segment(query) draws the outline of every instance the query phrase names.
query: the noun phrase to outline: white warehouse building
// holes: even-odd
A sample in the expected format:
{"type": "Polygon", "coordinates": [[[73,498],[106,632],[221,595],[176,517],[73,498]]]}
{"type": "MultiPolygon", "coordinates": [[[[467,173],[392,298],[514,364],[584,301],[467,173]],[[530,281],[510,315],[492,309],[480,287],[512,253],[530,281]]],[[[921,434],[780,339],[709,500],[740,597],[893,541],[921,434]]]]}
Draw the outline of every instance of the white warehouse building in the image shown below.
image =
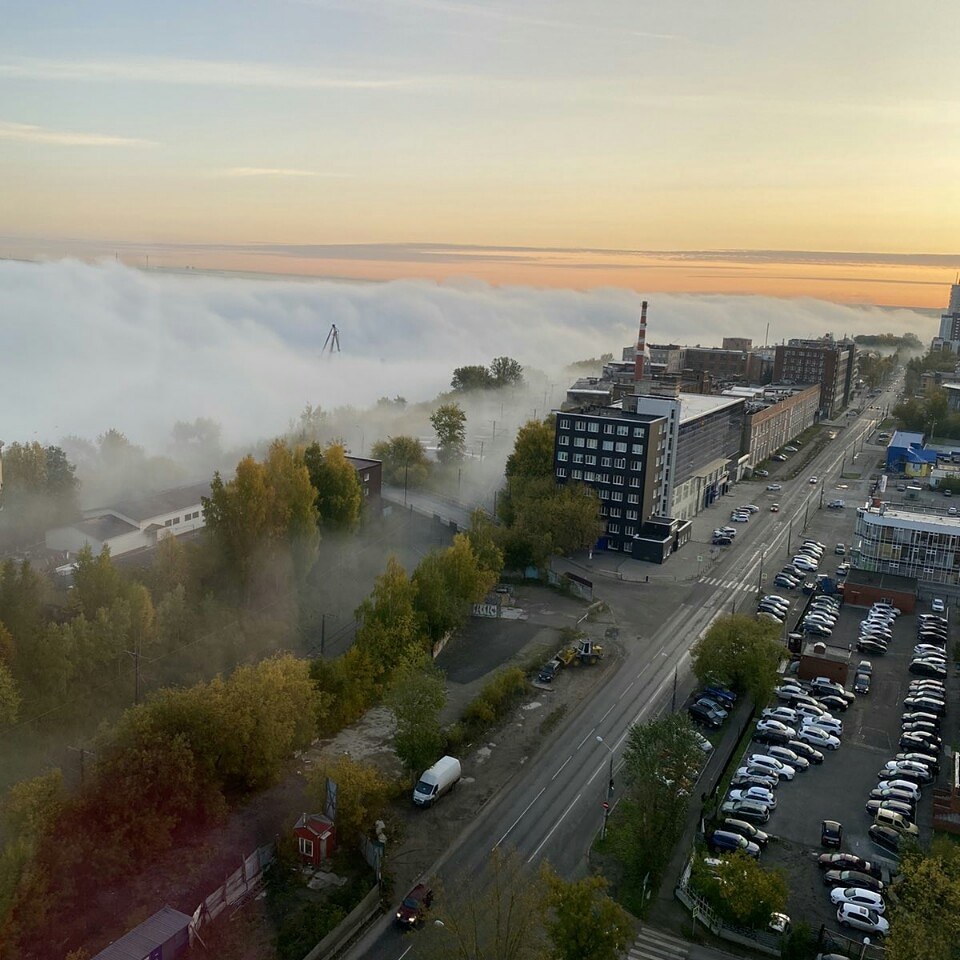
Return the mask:
{"type": "Polygon", "coordinates": [[[96,556],[106,545],[114,557],[156,545],[159,540],[171,535],[179,536],[202,528],[204,524],[201,498],[210,496],[209,480],[156,493],[142,499],[125,501],[110,506],[84,511],[84,519],[74,524],[49,530],[44,537],[49,550],[65,551],[72,555],[88,545],[96,556]]]}

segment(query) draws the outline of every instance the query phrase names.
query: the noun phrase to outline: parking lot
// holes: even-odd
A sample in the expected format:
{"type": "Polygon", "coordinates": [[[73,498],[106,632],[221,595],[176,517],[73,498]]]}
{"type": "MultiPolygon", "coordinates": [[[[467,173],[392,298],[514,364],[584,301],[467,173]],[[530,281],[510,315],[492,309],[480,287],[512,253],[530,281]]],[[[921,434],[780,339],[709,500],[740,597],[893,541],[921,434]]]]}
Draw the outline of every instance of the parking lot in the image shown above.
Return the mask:
{"type": "MultiPolygon", "coordinates": [[[[816,931],[823,922],[829,931],[840,931],[816,857],[825,850],[820,844],[821,821],[828,819],[841,821],[844,830],[841,850],[890,867],[897,865],[889,853],[875,844],[867,833],[873,819],[864,811],[869,792],[878,784],[878,770],[900,750],[902,702],[914,677],[907,671],[916,639],[916,615],[901,615],[892,627],[893,639],[886,654],[861,654],[855,651],[860,622],[867,610],[844,605],[829,641],[830,646],[851,649],[851,670],[846,689],[852,688],[853,668],[862,659],[870,659],[874,674],[869,693],[858,697],[845,713],[836,714],[843,723],[842,746],[835,752],[825,751],[825,762],[798,773],[793,782],[784,782],[778,790],[778,807],[764,828],[781,839],[767,847],[763,856],[764,865],[786,870],[791,892],[787,911],[793,918],[806,920],[816,931]]],[[[830,573],[841,557],[832,555],[833,546],[852,525],[852,516],[848,510],[829,516],[823,510],[809,530],[828,547],[819,570],[830,573]]],[[[916,816],[921,842],[928,841],[932,830],[932,785],[924,788],[916,816]]],[[[792,629],[808,598],[794,595],[789,625],[792,629]]],[[[942,736],[949,743],[957,719],[949,714],[944,718],[942,736]]],[[[948,699],[956,679],[947,677],[948,699]]],[[[766,752],[764,746],[753,744],[750,752],[766,752]]],[[[929,606],[921,603],[917,612],[929,612],[929,606]]]]}

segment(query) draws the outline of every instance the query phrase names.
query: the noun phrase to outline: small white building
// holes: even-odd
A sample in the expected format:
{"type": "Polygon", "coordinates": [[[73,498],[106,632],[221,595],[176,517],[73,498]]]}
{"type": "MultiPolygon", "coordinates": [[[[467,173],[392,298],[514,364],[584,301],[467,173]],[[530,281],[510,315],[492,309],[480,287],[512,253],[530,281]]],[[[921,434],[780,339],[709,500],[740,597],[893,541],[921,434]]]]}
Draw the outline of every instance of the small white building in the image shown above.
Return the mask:
{"type": "Polygon", "coordinates": [[[154,546],[163,537],[172,535],[179,536],[204,527],[201,498],[210,495],[210,481],[196,483],[160,492],[141,499],[125,501],[110,506],[84,511],[84,519],[72,525],[52,529],[45,534],[47,549],[74,554],[88,544],[96,556],[107,545],[113,557],[154,546]]]}

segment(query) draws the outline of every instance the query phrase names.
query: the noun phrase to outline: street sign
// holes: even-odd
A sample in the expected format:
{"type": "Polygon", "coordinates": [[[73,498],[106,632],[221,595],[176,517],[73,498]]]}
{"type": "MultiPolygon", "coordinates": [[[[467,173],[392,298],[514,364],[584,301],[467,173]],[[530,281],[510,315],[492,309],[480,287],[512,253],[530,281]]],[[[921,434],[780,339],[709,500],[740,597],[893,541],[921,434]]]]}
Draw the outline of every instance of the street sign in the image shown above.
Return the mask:
{"type": "Polygon", "coordinates": [[[604,811],[608,811],[610,807],[610,804],[606,801],[605,800],[602,804],[604,811]]]}

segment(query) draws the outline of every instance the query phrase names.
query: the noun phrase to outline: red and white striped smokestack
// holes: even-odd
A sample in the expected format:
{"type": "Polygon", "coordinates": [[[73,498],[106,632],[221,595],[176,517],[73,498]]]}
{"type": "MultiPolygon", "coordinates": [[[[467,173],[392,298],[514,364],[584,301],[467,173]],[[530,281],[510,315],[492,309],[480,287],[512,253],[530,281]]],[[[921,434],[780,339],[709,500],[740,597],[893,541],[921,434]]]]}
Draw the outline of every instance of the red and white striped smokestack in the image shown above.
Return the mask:
{"type": "Polygon", "coordinates": [[[635,359],[635,382],[639,382],[643,379],[645,367],[645,343],[646,327],[647,301],[642,301],[639,331],[635,359]]]}

